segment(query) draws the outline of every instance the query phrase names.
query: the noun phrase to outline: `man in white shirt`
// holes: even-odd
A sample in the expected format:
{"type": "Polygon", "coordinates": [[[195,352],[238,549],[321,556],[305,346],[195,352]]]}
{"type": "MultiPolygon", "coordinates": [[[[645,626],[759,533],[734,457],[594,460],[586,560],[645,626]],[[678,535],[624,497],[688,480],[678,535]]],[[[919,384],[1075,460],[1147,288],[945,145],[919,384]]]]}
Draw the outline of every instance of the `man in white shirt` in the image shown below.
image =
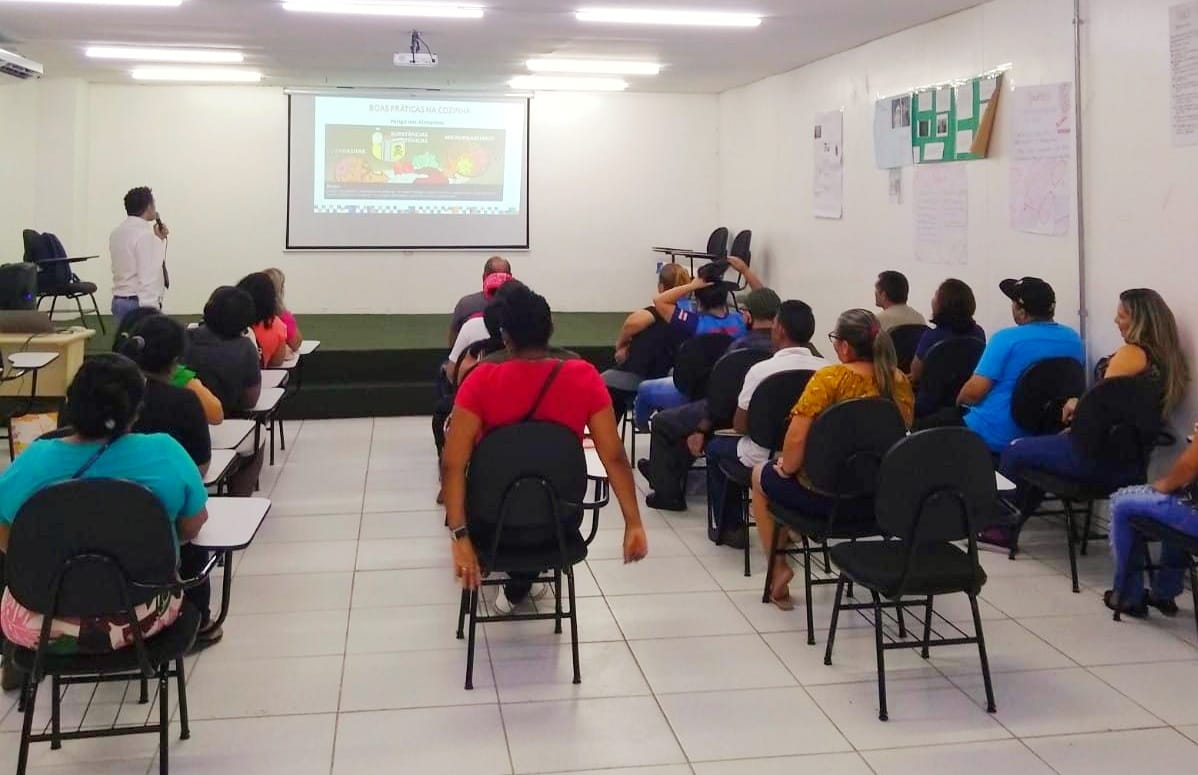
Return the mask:
{"type": "Polygon", "coordinates": [[[110,251],[113,275],[113,288],[112,313],[118,326],[125,315],[140,307],[161,308],[167,282],[165,272],[166,240],[170,232],[158,219],[153,193],[148,187],[138,187],[129,191],[123,199],[128,217],[110,234],[110,251]]]}
{"type": "MultiPolygon", "coordinates": [[[[771,358],[756,364],[747,373],[738,400],[733,425],[735,431],[746,434],[748,426],[748,409],[755,391],[767,378],[781,372],[802,370],[817,371],[830,363],[815,354],[810,343],[815,329],[814,313],[805,302],[790,299],[781,304],[771,334],[775,353],[771,358]]],[[[755,443],[747,435],[742,437],[716,436],[707,441],[706,446],[709,497],[713,522],[709,527],[712,541],[743,549],[743,518],[738,498],[729,497],[726,477],[719,471],[721,462],[735,460],[750,468],[769,460],[772,452],[755,443]]]]}

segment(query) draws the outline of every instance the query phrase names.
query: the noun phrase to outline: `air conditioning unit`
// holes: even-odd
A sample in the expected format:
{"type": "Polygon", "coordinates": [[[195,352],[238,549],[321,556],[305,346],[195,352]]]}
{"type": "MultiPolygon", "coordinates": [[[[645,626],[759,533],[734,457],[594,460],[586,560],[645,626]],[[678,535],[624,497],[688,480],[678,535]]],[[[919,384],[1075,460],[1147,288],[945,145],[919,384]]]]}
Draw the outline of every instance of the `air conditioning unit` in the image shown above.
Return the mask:
{"type": "Polygon", "coordinates": [[[0,74],[22,79],[39,78],[43,75],[44,69],[42,65],[5,49],[0,49],[0,74]]]}

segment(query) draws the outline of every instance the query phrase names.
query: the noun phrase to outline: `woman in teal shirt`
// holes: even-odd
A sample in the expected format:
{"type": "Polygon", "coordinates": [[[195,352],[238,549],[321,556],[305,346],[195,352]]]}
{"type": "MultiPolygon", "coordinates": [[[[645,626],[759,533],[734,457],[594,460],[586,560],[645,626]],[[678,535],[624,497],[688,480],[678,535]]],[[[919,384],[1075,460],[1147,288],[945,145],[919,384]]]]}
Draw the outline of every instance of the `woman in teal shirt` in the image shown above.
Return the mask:
{"type": "MultiPolygon", "coordinates": [[[[0,478],[0,551],[7,551],[11,525],[25,502],[42,489],[75,478],[122,479],[145,486],[159,498],[180,542],[194,539],[207,518],[207,494],[197,467],[177,441],[163,434],[129,434],[144,397],[144,379],[136,364],[123,356],[105,354],[85,361],[68,389],[65,416],[74,433],[64,438],[38,441],[21,454],[0,478]]],[[[55,653],[101,653],[127,647],[132,643],[127,630],[105,619],[57,619],[51,627],[52,641],[48,647],[55,653]]],[[[6,591],[0,602],[0,626],[9,641],[24,648],[36,648],[42,623],[41,614],[27,610],[6,591]]],[[[145,638],[150,637],[176,621],[182,605],[182,596],[167,593],[135,610],[145,638]]]]}

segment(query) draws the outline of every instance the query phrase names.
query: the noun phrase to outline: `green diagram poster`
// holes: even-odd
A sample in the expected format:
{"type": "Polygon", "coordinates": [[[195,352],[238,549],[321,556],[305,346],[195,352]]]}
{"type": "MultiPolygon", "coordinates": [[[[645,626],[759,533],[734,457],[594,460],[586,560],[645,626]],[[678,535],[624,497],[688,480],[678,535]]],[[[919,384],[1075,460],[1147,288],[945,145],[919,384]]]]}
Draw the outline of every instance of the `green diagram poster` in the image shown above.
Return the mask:
{"type": "Polygon", "coordinates": [[[961,83],[929,87],[915,92],[912,98],[912,135],[913,161],[917,164],[986,159],[999,101],[1003,74],[999,72],[985,75],[961,83]]]}

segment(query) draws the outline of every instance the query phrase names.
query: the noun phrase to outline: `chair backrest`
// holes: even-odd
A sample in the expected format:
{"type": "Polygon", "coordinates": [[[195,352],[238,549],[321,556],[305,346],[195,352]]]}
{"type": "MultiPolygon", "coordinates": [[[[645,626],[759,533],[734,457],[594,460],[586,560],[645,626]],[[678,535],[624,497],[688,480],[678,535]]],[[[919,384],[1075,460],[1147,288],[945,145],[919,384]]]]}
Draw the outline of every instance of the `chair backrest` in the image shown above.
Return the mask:
{"type": "Polygon", "coordinates": [[[1041,360],[1028,367],[1019,378],[1012,396],[1011,412],[1016,424],[1024,430],[1036,435],[1045,435],[1059,432],[1063,426],[1061,419],[1062,408],[1068,399],[1082,395],[1085,390],[1085,371],[1081,363],[1072,358],[1059,357],[1041,360]]]}
{"type": "Polygon", "coordinates": [[[804,391],[814,372],[809,370],[794,370],[773,374],[761,382],[753,393],[748,412],[748,437],[762,448],[774,451],[780,450],[789,424],[790,413],[804,391]]]}
{"type": "Polygon", "coordinates": [[[686,340],[679,348],[676,356],[673,377],[675,387],[683,394],[694,401],[706,397],[710,376],[715,364],[727,350],[732,341],[730,335],[717,333],[699,335],[686,340]]]}
{"type": "Polygon", "coordinates": [[[803,471],[817,490],[843,498],[858,498],[872,496],[876,490],[878,473],[883,459],[892,446],[906,435],[907,428],[900,412],[892,401],[879,397],[846,401],[831,407],[816,418],[808,435],[803,471]]]}
{"type": "Polygon", "coordinates": [[[145,487],[126,481],[103,479],[82,479],[63,482],[37,492],[20,508],[13,522],[5,569],[7,585],[14,598],[27,609],[58,617],[90,617],[122,614],[130,606],[145,604],[178,580],[175,536],[161,502],[145,487]],[[57,579],[60,583],[56,602],[54,592],[57,579]]]}
{"type": "Polygon", "coordinates": [[[23,261],[28,262],[35,263],[50,256],[45,254],[46,248],[45,244],[40,233],[31,229],[26,229],[22,231],[24,251],[23,261]]]}
{"type": "Polygon", "coordinates": [[[929,326],[918,324],[896,326],[889,332],[894,344],[898,360],[898,367],[905,373],[909,372],[920,341],[925,333],[929,330],[929,326]]]}
{"type": "Polygon", "coordinates": [[[679,346],[678,340],[666,322],[656,318],[650,326],[633,337],[629,345],[628,359],[618,368],[636,374],[644,379],[658,379],[666,376],[673,367],[679,346]]]}
{"type": "Polygon", "coordinates": [[[22,234],[25,252],[24,261],[38,263],[38,292],[43,293],[51,293],[71,282],[72,271],[67,262],[41,263],[49,259],[68,257],[65,249],[57,236],[49,232],[41,234],[33,230],[25,229],[22,234]]]}
{"type": "Polygon", "coordinates": [[[925,411],[954,406],[961,389],[973,374],[985,348],[985,343],[978,338],[966,336],[955,336],[938,343],[931,348],[923,360],[923,368],[917,388],[917,406],[925,411]]]}
{"type": "Polygon", "coordinates": [[[730,428],[736,412],[738,399],[745,380],[745,376],[752,366],[771,357],[770,353],[759,350],[746,349],[728,353],[719,358],[712,370],[707,389],[708,415],[715,429],[730,428]]]}
{"type": "Polygon", "coordinates": [[[981,519],[989,515],[998,499],[992,457],[985,443],[974,432],[961,428],[940,428],[916,433],[899,441],[886,455],[879,473],[875,509],[879,526],[887,533],[915,545],[968,539],[978,531],[981,519]]]}
{"type": "Polygon", "coordinates": [[[1098,383],[1081,397],[1073,419],[1070,436],[1077,448],[1087,457],[1108,462],[1140,465],[1145,471],[1162,426],[1159,402],[1142,380],[1135,377],[1116,377],[1098,383]]]}
{"type": "Polygon", "coordinates": [[[752,255],[751,250],[752,230],[742,230],[733,239],[732,246],[729,251],[729,255],[742,259],[746,264],[750,264],[752,255]]]}
{"type": "Polygon", "coordinates": [[[494,560],[493,550],[503,551],[508,548],[553,547],[557,545],[559,526],[576,531],[582,516],[581,506],[587,487],[585,454],[578,437],[568,428],[551,422],[527,422],[501,427],[487,434],[472,455],[467,477],[466,520],[472,532],[493,537],[493,544],[476,546],[486,559],[494,560]]]}
{"type": "Polygon", "coordinates": [[[710,235],[705,252],[710,255],[723,257],[728,255],[728,248],[729,230],[723,226],[714,230],[710,235]]]}

